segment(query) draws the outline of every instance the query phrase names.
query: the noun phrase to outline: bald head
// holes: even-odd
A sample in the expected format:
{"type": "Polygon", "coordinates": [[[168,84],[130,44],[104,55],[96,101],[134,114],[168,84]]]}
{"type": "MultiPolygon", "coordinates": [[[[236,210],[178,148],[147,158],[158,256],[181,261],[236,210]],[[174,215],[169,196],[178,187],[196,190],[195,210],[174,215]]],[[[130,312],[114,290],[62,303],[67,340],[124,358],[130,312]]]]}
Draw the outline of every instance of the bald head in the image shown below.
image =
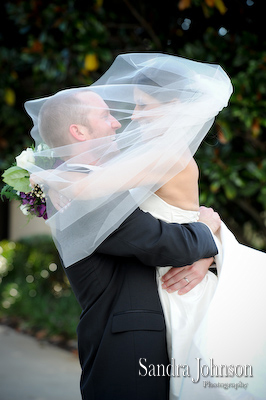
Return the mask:
{"type": "Polygon", "coordinates": [[[59,93],[47,99],[43,105],[39,114],[39,128],[40,134],[45,143],[51,148],[63,146],[71,144],[75,141],[70,132],[70,126],[74,124],[86,126],[90,131],[89,117],[95,102],[100,99],[100,96],[89,90],[81,90],[79,91],[59,92],[59,93]]]}

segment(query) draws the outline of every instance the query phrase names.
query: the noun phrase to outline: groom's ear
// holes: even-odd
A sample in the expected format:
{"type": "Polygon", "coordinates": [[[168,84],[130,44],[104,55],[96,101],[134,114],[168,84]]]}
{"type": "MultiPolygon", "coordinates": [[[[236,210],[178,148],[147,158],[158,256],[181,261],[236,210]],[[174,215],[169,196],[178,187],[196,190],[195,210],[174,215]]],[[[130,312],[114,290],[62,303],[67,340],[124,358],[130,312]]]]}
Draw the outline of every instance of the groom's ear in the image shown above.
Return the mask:
{"type": "Polygon", "coordinates": [[[78,141],[84,141],[88,139],[87,137],[88,135],[87,129],[85,126],[77,124],[72,124],[71,126],[70,124],[69,130],[70,134],[78,141]]]}

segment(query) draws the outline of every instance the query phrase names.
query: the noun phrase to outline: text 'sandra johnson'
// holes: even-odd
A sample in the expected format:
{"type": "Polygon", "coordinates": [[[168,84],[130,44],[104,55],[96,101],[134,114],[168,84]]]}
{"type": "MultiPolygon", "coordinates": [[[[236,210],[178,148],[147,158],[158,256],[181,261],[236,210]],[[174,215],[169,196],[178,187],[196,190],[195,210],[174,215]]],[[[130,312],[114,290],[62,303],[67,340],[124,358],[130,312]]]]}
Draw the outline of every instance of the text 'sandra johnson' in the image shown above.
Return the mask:
{"type": "Polygon", "coordinates": [[[201,376],[205,378],[208,377],[253,377],[253,371],[252,366],[248,364],[246,365],[231,365],[233,364],[227,365],[222,364],[220,365],[215,365],[212,357],[210,360],[210,365],[202,364],[202,358],[195,358],[196,362],[196,376],[191,377],[190,371],[190,366],[186,364],[182,365],[175,362],[175,359],[171,358],[171,363],[166,366],[162,364],[147,364],[147,359],[143,358],[139,358],[139,376],[162,376],[185,377],[190,377],[193,383],[199,382],[201,376]]]}

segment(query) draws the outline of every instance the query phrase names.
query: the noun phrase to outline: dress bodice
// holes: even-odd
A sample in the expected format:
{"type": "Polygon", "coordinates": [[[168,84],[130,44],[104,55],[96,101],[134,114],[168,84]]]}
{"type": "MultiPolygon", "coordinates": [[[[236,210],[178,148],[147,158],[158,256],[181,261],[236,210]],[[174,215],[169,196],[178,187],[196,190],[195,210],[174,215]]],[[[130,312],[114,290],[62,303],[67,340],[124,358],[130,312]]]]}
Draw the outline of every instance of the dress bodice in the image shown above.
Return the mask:
{"type": "Polygon", "coordinates": [[[186,223],[197,222],[199,219],[199,212],[195,211],[185,210],[169,204],[164,201],[160,197],[153,193],[149,198],[140,205],[140,207],[144,212],[148,212],[156,218],[164,221],[170,223],[186,223]]]}
{"type": "MultiPolygon", "coordinates": [[[[168,223],[181,223],[179,224],[186,223],[197,222],[199,218],[199,212],[195,211],[185,210],[169,204],[164,201],[160,197],[153,193],[149,198],[140,205],[141,211],[148,212],[156,218],[168,223]]],[[[162,275],[163,275],[172,267],[157,267],[157,278],[160,279],[162,275]]]]}

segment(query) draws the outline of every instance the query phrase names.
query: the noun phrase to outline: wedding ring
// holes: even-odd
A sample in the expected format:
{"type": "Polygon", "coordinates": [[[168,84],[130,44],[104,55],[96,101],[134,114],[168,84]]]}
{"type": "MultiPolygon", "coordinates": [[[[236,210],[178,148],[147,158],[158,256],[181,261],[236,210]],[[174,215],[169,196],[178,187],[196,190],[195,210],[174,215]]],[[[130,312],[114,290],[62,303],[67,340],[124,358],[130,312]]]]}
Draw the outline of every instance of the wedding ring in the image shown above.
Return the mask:
{"type": "Polygon", "coordinates": [[[185,276],[184,281],[185,279],[188,284],[189,282],[189,281],[185,276]]]}

